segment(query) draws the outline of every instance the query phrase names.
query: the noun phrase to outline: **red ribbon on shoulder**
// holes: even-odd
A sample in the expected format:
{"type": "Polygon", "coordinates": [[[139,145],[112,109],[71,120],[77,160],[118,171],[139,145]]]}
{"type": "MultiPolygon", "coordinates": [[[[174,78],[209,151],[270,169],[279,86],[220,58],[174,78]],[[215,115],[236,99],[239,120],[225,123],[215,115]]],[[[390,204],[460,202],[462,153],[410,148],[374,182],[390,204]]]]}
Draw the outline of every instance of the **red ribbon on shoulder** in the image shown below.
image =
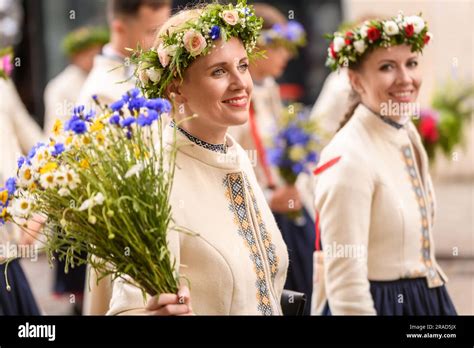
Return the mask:
{"type": "Polygon", "coordinates": [[[272,189],[275,185],[269,165],[267,161],[266,152],[258,128],[255,117],[255,111],[252,103],[251,102],[249,113],[249,121],[252,138],[254,143],[256,147],[257,154],[264,172],[267,182],[267,186],[272,189]]]}
{"type": "MultiPolygon", "coordinates": [[[[316,233],[315,250],[317,251],[321,251],[321,245],[320,241],[321,235],[319,226],[320,220],[319,213],[316,209],[315,214],[315,235],[316,233]]],[[[316,168],[313,172],[314,175],[317,175],[334,165],[341,159],[341,155],[330,160],[324,164],[316,168]]]]}

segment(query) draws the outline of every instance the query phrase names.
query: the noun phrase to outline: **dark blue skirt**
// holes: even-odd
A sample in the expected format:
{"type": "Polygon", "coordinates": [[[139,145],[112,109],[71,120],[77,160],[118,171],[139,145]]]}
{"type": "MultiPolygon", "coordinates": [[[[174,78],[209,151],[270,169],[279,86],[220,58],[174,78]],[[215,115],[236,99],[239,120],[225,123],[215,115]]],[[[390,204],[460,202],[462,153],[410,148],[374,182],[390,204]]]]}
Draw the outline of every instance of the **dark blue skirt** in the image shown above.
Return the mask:
{"type": "Polygon", "coordinates": [[[56,256],[55,267],[55,274],[54,293],[57,295],[68,295],[73,294],[77,296],[82,296],[84,289],[85,285],[86,273],[87,265],[77,265],[73,268],[69,267],[67,275],[64,270],[65,266],[65,260],[59,260],[56,256]]]}
{"type": "MultiPolygon", "coordinates": [[[[458,315],[445,286],[429,288],[427,284],[426,278],[417,278],[415,279],[402,279],[394,281],[370,281],[370,289],[377,315],[386,316],[415,316],[458,315]]],[[[327,302],[322,315],[332,315],[327,302]]]]}
{"type": "Polygon", "coordinates": [[[4,274],[5,264],[0,265],[0,315],[41,315],[25,275],[17,258],[9,263],[7,270],[8,281],[12,290],[8,291],[4,274]]]}
{"type": "Polygon", "coordinates": [[[287,279],[284,288],[290,290],[301,292],[306,294],[306,301],[305,314],[309,316],[311,307],[311,299],[313,283],[313,255],[315,244],[315,226],[313,221],[305,209],[303,209],[304,225],[297,225],[294,220],[289,217],[285,214],[274,213],[277,224],[281,231],[283,238],[288,249],[289,261],[289,265],[287,279]]]}

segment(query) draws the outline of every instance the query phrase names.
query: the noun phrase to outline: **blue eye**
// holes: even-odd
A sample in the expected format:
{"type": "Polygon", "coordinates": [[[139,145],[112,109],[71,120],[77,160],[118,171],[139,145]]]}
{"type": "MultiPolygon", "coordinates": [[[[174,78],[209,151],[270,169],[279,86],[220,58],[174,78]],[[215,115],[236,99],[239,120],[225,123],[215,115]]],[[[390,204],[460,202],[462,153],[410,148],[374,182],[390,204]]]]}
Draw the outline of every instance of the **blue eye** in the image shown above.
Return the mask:
{"type": "Polygon", "coordinates": [[[217,69],[212,72],[213,77],[214,76],[220,76],[225,73],[224,69],[220,68],[217,69]]]}
{"type": "Polygon", "coordinates": [[[239,70],[244,71],[245,71],[249,68],[249,64],[248,63],[244,63],[238,66],[239,70]]]}

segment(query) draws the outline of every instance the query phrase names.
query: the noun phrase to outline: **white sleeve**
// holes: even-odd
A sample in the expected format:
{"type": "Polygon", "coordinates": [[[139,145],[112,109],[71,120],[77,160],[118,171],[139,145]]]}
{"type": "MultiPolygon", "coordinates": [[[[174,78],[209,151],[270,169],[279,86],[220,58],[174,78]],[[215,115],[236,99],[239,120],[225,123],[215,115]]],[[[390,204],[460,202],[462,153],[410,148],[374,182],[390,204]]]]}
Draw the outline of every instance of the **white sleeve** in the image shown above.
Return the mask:
{"type": "Polygon", "coordinates": [[[372,198],[374,186],[373,181],[366,167],[359,161],[342,156],[341,160],[316,176],[315,205],[319,215],[321,238],[324,254],[325,286],[331,312],[335,315],[351,315],[376,314],[372,299],[368,277],[367,254],[372,198]],[[339,255],[339,250],[352,250],[356,254],[348,255],[339,255]]]}

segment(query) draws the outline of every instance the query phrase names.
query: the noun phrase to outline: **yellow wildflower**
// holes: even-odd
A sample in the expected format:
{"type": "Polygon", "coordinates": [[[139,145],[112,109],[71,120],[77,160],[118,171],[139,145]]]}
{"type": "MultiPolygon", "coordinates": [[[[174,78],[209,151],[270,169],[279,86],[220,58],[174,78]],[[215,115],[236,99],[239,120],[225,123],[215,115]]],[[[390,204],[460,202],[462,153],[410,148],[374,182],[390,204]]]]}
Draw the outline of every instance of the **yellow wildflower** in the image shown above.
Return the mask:
{"type": "Polygon", "coordinates": [[[48,162],[47,164],[40,169],[40,174],[44,174],[52,171],[56,169],[57,169],[58,166],[57,163],[53,162],[48,162]]]}
{"type": "Polygon", "coordinates": [[[58,119],[57,119],[54,124],[52,130],[52,131],[55,136],[59,136],[60,133],[63,128],[63,126],[62,122],[58,119]]]}

